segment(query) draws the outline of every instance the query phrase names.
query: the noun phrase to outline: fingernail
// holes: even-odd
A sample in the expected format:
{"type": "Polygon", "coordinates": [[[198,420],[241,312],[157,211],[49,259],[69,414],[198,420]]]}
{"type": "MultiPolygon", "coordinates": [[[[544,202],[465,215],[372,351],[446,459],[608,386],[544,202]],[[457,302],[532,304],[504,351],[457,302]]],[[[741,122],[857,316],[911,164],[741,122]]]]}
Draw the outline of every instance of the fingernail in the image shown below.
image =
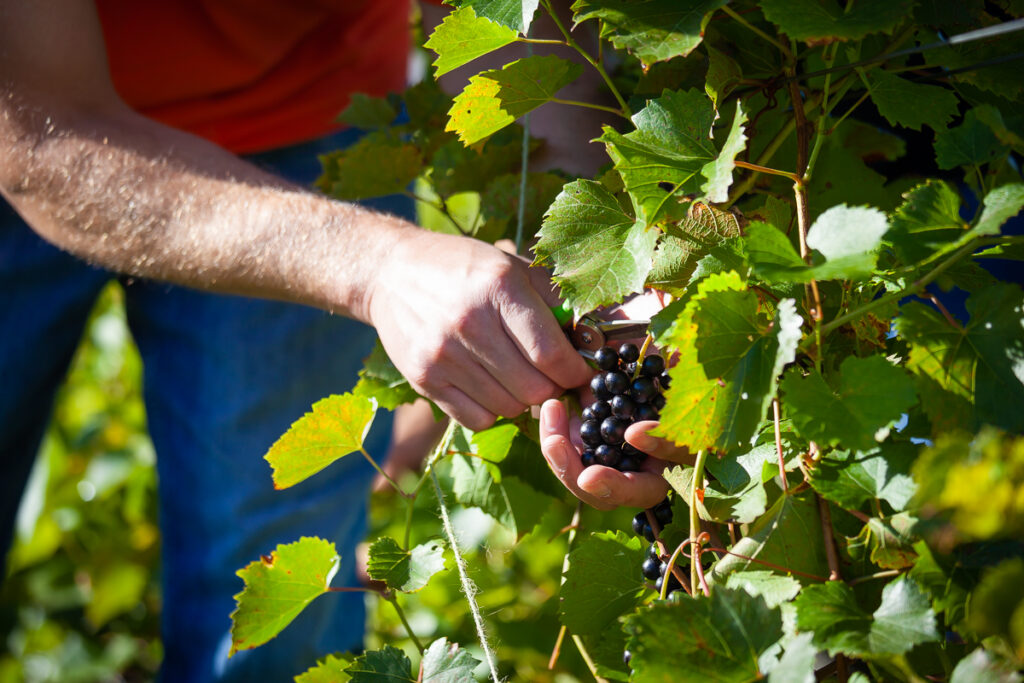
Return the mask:
{"type": "Polygon", "coordinates": [[[611,491],[605,484],[598,483],[589,491],[591,494],[601,498],[607,498],[611,496],[611,491]]]}
{"type": "Polygon", "coordinates": [[[569,454],[567,452],[567,448],[562,445],[551,450],[551,464],[553,468],[558,476],[564,476],[566,472],[569,454]]]}

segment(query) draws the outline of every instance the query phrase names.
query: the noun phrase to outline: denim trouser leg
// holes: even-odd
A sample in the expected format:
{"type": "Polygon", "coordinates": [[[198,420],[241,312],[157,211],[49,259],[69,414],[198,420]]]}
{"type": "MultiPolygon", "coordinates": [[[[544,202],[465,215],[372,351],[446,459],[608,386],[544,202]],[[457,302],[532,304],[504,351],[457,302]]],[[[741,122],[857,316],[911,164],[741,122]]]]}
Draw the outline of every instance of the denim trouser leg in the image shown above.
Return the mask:
{"type": "MultiPolygon", "coordinates": [[[[273,490],[269,465],[261,458],[272,443],[318,399],[350,389],[375,336],[369,327],[310,308],[240,297],[212,295],[162,283],[138,282],[126,286],[128,320],[143,359],[145,397],[150,430],[157,451],[163,562],[163,631],[165,654],[162,675],[165,681],[215,681],[289,680],[325,653],[361,646],[365,613],[361,593],[333,593],[319,598],[273,642],[227,659],[233,597],[243,586],[235,571],[281,544],[314,534],[335,542],[343,559],[334,585],[354,585],[354,548],[365,532],[365,511],[373,469],[360,457],[347,457],[303,483],[283,491],[273,490]]],[[[52,396],[63,375],[95,296],[112,274],[86,266],[42,241],[12,214],[0,213],[0,375],[4,389],[0,394],[0,552],[6,552],[17,504],[52,405],[52,396]]],[[[311,182],[320,169],[315,155],[350,144],[357,134],[346,132],[328,139],[251,157],[254,162],[304,185],[311,182]]],[[[380,413],[366,445],[369,452],[383,456],[390,431],[389,414],[380,413]]],[[[412,208],[404,198],[375,203],[380,208],[409,217],[412,208]]]]}

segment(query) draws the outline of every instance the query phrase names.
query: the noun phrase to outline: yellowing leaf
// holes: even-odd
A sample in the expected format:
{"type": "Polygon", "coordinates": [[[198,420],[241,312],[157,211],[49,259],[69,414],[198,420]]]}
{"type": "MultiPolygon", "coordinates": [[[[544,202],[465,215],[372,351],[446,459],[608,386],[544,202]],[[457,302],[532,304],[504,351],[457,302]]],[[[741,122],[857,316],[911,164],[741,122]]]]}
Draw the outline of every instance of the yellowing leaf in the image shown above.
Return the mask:
{"type": "Polygon", "coordinates": [[[275,637],[317,597],[325,593],[341,562],[333,543],[317,538],[304,537],[294,543],[279,545],[271,554],[251,563],[236,573],[245,583],[245,589],[236,595],[237,608],[232,614],[232,638],[231,655],[240,650],[251,649],[263,644],[275,637]]]}
{"type": "Polygon", "coordinates": [[[376,400],[350,394],[330,396],[315,403],[311,411],[294,423],[284,435],[279,438],[264,457],[274,470],[273,477],[275,488],[283,489],[300,482],[323,469],[338,459],[360,449],[372,423],[377,406],[376,400]]]}

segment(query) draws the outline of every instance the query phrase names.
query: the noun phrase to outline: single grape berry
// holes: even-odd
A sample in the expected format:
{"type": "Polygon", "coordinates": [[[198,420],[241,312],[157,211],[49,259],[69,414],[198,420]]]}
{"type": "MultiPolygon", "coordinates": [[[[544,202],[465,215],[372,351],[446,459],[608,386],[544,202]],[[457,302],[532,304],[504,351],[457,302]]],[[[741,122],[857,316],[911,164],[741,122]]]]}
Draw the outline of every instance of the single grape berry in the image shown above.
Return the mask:
{"type": "Polygon", "coordinates": [[[658,559],[660,562],[660,552],[658,548],[657,543],[651,543],[647,551],[647,557],[652,558],[658,559]]]}
{"type": "Polygon", "coordinates": [[[641,374],[652,378],[660,375],[665,369],[665,362],[663,357],[656,354],[652,354],[645,357],[642,363],[641,370],[641,374]]]}
{"type": "Polygon", "coordinates": [[[645,525],[649,526],[645,511],[641,511],[635,515],[632,521],[632,528],[634,533],[639,536],[643,536],[643,529],[645,525]]]}
{"type": "Polygon", "coordinates": [[[595,417],[590,407],[588,407],[583,409],[581,416],[584,421],[594,420],[595,417]]]}
{"type": "Polygon", "coordinates": [[[659,570],[661,564],[660,560],[647,557],[642,564],[642,573],[644,577],[652,581],[656,580],[661,576],[661,572],[659,570]]]}
{"type": "Polygon", "coordinates": [[[669,388],[671,380],[669,373],[665,371],[658,376],[658,381],[660,385],[663,389],[669,388]]]}
{"type": "Polygon", "coordinates": [[[612,416],[622,418],[629,418],[633,416],[637,405],[634,401],[627,396],[623,395],[615,395],[609,402],[612,416]]]}
{"type": "Polygon", "coordinates": [[[663,527],[672,522],[673,516],[671,505],[671,502],[666,498],[653,509],[655,517],[659,524],[663,527]]]}
{"type": "Polygon", "coordinates": [[[628,421],[620,418],[610,417],[600,423],[600,435],[606,444],[617,445],[623,443],[625,430],[629,425],[628,421]]]}
{"type": "Polygon", "coordinates": [[[619,359],[617,352],[610,347],[601,347],[595,352],[594,357],[595,362],[600,369],[607,371],[613,370],[618,367],[619,359]]]}
{"type": "Polygon", "coordinates": [[[638,422],[642,421],[655,420],[659,419],[659,413],[653,406],[647,403],[637,405],[633,415],[634,420],[638,422]]]}
{"type": "Polygon", "coordinates": [[[639,349],[634,343],[625,343],[620,346],[618,352],[619,356],[623,362],[628,363],[637,361],[639,357],[639,349]]]}
{"type": "Polygon", "coordinates": [[[646,403],[653,400],[656,396],[659,396],[657,387],[651,377],[641,376],[633,381],[630,390],[630,396],[639,403],[646,403]]]}
{"type": "Polygon", "coordinates": [[[589,446],[596,446],[602,443],[602,436],[601,427],[602,423],[595,420],[588,420],[583,422],[580,428],[580,436],[582,441],[589,446]]]}
{"type": "Polygon", "coordinates": [[[611,407],[608,401],[602,400],[598,400],[591,404],[588,408],[593,416],[593,419],[602,420],[612,415],[611,407]]]}
{"type": "Polygon", "coordinates": [[[666,400],[664,396],[660,394],[655,394],[650,400],[651,405],[656,409],[660,411],[665,406],[666,400]]]}
{"type": "Polygon", "coordinates": [[[595,452],[591,449],[586,449],[581,455],[581,462],[584,468],[588,467],[592,465],[596,464],[595,457],[595,452]]]}
{"type": "Polygon", "coordinates": [[[614,468],[620,467],[622,456],[621,451],[613,445],[603,443],[594,448],[594,457],[596,464],[614,468]]]}
{"type": "Polygon", "coordinates": [[[629,456],[624,456],[620,460],[617,467],[620,472],[636,472],[641,470],[641,464],[635,457],[629,456]]]}
{"type": "Polygon", "coordinates": [[[630,383],[630,378],[623,371],[610,371],[605,374],[604,379],[604,383],[607,390],[613,395],[619,395],[623,394],[629,389],[630,383]]]}
{"type": "Polygon", "coordinates": [[[612,397],[612,392],[605,386],[605,373],[599,373],[593,377],[590,383],[590,387],[596,399],[601,400],[606,400],[612,397]]]}

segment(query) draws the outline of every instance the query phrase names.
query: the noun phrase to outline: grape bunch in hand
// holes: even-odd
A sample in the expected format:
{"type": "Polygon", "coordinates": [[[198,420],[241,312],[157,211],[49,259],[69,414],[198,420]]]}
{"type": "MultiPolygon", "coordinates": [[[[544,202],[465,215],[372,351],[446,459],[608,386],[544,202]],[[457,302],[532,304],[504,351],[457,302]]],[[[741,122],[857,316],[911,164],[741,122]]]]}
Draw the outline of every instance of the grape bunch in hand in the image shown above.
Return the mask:
{"type": "Polygon", "coordinates": [[[590,386],[596,400],[583,411],[580,437],[586,447],[581,456],[584,467],[596,464],[627,472],[639,471],[646,454],[625,441],[625,430],[636,421],[657,420],[665,402],[661,392],[669,383],[664,358],[656,354],[646,355],[641,362],[639,348],[633,343],[624,343],[617,350],[606,346],[596,350],[594,358],[601,372],[593,377],[590,386]]]}

